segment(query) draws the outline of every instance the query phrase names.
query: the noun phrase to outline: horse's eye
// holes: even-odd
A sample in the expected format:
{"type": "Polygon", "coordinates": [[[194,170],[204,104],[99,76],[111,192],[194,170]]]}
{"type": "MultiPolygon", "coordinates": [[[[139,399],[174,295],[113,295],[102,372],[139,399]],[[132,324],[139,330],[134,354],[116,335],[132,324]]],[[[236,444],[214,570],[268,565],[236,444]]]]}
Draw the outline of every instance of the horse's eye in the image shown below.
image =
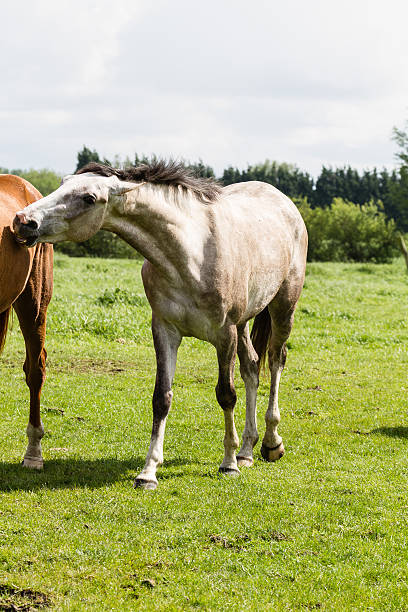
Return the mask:
{"type": "Polygon", "coordinates": [[[89,205],[91,205],[95,203],[96,199],[96,197],[92,194],[85,194],[83,197],[84,202],[89,205]]]}

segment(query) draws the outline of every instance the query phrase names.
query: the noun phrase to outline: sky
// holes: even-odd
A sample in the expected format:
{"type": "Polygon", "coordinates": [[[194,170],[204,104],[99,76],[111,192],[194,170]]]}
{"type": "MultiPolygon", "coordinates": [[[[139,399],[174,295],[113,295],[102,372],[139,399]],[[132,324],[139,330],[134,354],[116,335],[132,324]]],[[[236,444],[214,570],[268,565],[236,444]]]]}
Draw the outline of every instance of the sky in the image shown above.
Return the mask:
{"type": "Polygon", "coordinates": [[[107,158],[154,154],[194,161],[201,159],[219,174],[229,165],[242,168],[268,159],[292,163],[316,176],[323,165],[334,167],[348,165],[359,169],[395,166],[397,147],[391,140],[393,126],[403,128],[408,118],[408,44],[407,33],[408,5],[407,1],[323,0],[209,0],[198,2],[194,0],[68,0],[17,0],[1,3],[0,166],[8,168],[50,168],[63,174],[74,171],[77,153],[85,144],[107,158]]]}

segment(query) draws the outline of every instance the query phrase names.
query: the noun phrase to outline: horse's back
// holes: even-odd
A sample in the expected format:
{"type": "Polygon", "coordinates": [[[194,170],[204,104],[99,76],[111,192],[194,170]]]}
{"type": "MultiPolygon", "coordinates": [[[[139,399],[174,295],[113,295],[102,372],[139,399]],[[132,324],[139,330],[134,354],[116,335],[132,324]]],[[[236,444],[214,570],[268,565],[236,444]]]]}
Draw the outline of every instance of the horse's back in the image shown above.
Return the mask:
{"type": "Polygon", "coordinates": [[[240,250],[242,258],[246,261],[252,262],[255,267],[263,267],[290,266],[296,252],[300,250],[305,260],[307,245],[307,231],[302,218],[295,204],[286,196],[272,185],[258,181],[250,181],[227,186],[223,188],[219,207],[216,213],[220,241],[224,241],[229,235],[232,249],[236,252],[240,250]]]}
{"type": "Polygon", "coordinates": [[[39,191],[27,181],[20,177],[6,174],[0,176],[0,313],[7,309],[23,291],[30,273],[36,248],[28,249],[17,244],[14,238],[11,228],[14,217],[17,211],[42,197],[39,191]]]}
{"type": "Polygon", "coordinates": [[[268,224],[268,221],[272,221],[275,228],[276,223],[280,221],[286,225],[280,230],[298,233],[306,233],[306,229],[302,218],[295,204],[284,194],[271,184],[258,181],[249,181],[229,185],[223,188],[222,192],[223,206],[230,205],[235,219],[239,218],[241,212],[244,224],[248,224],[248,217],[251,219],[258,218],[260,222],[268,224]]]}

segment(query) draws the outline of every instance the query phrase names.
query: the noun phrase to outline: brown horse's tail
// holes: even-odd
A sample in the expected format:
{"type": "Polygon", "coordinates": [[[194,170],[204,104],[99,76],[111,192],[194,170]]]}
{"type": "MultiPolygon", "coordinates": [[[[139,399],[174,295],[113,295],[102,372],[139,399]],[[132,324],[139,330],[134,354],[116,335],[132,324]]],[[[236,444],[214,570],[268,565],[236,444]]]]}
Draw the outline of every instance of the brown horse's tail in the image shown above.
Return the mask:
{"type": "Polygon", "coordinates": [[[251,340],[254,348],[258,356],[258,372],[264,371],[265,367],[266,357],[271,338],[272,332],[271,319],[268,307],[265,307],[260,313],[256,315],[251,332],[251,340]]]}
{"type": "Polygon", "coordinates": [[[4,347],[6,337],[7,333],[9,318],[11,307],[4,311],[5,312],[0,313],[0,353],[1,353],[4,347]]]}

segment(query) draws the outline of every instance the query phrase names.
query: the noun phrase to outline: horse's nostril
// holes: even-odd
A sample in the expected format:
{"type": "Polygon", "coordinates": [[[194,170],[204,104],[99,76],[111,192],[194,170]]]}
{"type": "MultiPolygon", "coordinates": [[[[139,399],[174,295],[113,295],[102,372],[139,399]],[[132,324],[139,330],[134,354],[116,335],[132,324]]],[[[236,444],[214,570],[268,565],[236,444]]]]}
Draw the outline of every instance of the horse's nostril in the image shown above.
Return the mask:
{"type": "Polygon", "coordinates": [[[37,221],[33,220],[29,220],[25,225],[30,228],[33,229],[38,229],[38,225],[37,221]]]}

